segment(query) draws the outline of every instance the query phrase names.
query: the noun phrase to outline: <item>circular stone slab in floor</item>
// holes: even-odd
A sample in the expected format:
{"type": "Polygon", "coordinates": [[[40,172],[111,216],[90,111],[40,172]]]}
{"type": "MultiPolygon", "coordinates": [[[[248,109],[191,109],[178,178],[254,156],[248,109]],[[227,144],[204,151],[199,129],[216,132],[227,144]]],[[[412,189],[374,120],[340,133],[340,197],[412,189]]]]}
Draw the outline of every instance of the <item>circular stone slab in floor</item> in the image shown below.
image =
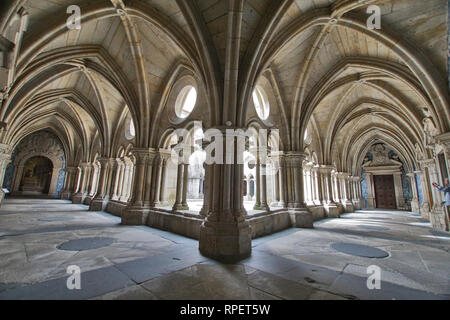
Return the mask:
{"type": "Polygon", "coordinates": [[[95,249],[109,246],[110,245],[115,242],[114,238],[95,237],[91,238],[87,238],[72,240],[66,242],[61,244],[57,248],[61,250],[74,251],[82,251],[95,249]]]}
{"type": "Polygon", "coordinates": [[[387,252],[374,247],[363,245],[348,243],[334,243],[330,246],[337,251],[351,255],[362,257],[373,258],[384,258],[390,256],[387,252]]]}
{"type": "Polygon", "coordinates": [[[358,227],[369,230],[382,231],[386,231],[390,230],[389,228],[385,227],[376,226],[366,225],[357,225],[358,227]]]}

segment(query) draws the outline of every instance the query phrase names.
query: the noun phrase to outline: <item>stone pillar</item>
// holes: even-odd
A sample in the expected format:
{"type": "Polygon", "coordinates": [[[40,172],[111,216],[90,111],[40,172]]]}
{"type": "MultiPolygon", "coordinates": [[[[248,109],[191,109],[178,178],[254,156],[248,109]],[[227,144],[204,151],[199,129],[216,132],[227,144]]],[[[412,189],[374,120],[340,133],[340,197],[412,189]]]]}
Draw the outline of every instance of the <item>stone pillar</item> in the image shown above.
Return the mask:
{"type": "Polygon", "coordinates": [[[288,189],[291,189],[292,198],[290,203],[288,203],[288,207],[292,225],[293,227],[312,228],[313,226],[313,217],[307,208],[304,200],[303,179],[303,161],[306,157],[306,154],[301,152],[287,152],[286,157],[287,169],[291,172],[291,179],[289,184],[288,182],[288,189]]]}
{"type": "Polygon", "coordinates": [[[132,173],[132,168],[133,164],[131,160],[125,157],[124,162],[124,179],[122,187],[121,194],[119,200],[121,202],[128,202],[130,194],[131,185],[132,173]]]}
{"type": "Polygon", "coordinates": [[[96,164],[92,162],[91,167],[89,180],[88,187],[88,197],[92,199],[95,195],[96,189],[97,180],[98,168],[96,164]]]}
{"type": "Polygon", "coordinates": [[[261,163],[261,175],[260,179],[261,185],[261,202],[260,209],[263,210],[268,211],[270,210],[268,205],[267,202],[267,166],[265,163],[261,163]]]}
{"type": "Polygon", "coordinates": [[[187,182],[187,168],[184,163],[179,163],[177,169],[177,174],[176,193],[176,197],[175,202],[173,207],[173,211],[180,210],[187,210],[187,203],[185,207],[182,200],[186,201],[184,194],[185,179],[187,182]],[[186,175],[186,180],[185,178],[186,175]]]}
{"type": "Polygon", "coordinates": [[[246,198],[247,201],[251,201],[252,200],[251,191],[251,179],[249,178],[247,178],[247,187],[246,185],[247,189],[247,193],[246,198]]]}
{"type": "Polygon", "coordinates": [[[112,199],[112,200],[117,201],[120,199],[123,188],[125,165],[122,160],[118,159],[117,160],[117,176],[113,190],[112,199]]]}
{"type": "MultiPolygon", "coordinates": [[[[204,218],[205,217],[207,216],[212,205],[211,201],[213,200],[210,198],[211,192],[207,192],[206,188],[212,188],[213,182],[212,180],[213,176],[213,172],[210,170],[214,170],[213,169],[212,165],[208,165],[204,162],[203,164],[205,171],[205,184],[203,204],[202,208],[200,211],[200,216],[204,218]]],[[[203,146],[204,147],[207,145],[203,146]]]]}
{"type": "Polygon", "coordinates": [[[65,199],[69,200],[71,198],[75,188],[75,181],[77,169],[76,167],[68,167],[65,169],[67,174],[66,176],[66,180],[64,190],[61,194],[61,199],[65,199]]]}
{"type": "Polygon", "coordinates": [[[376,204],[374,187],[373,174],[368,172],[366,172],[366,178],[368,197],[367,195],[368,204],[368,208],[374,209],[375,207],[376,209],[376,204]]]}
{"type": "Polygon", "coordinates": [[[259,153],[257,150],[255,154],[256,162],[256,168],[255,187],[255,201],[254,210],[264,210],[261,205],[261,166],[259,157],[259,153]]]}
{"type": "Polygon", "coordinates": [[[189,210],[189,208],[187,202],[188,176],[189,165],[190,164],[186,163],[182,166],[184,166],[183,171],[183,183],[182,200],[182,204],[183,210],[189,210]]]}
{"type": "Polygon", "coordinates": [[[208,193],[207,215],[200,228],[199,247],[200,251],[203,255],[217,259],[222,261],[231,262],[245,258],[251,254],[251,228],[245,218],[246,213],[243,204],[243,185],[241,181],[243,174],[243,164],[238,163],[237,159],[238,145],[238,139],[245,139],[244,134],[234,131],[232,135],[224,129],[208,129],[209,135],[204,139],[208,141],[214,141],[215,145],[222,145],[222,155],[213,155],[219,160],[207,165],[210,167],[205,173],[211,176],[206,179],[205,194],[208,193]],[[228,155],[235,155],[231,164],[227,164],[226,160],[228,155]]]}
{"type": "Polygon", "coordinates": [[[50,184],[49,188],[48,195],[56,196],[56,191],[58,182],[59,174],[61,168],[53,168],[51,177],[50,184]]]}
{"type": "Polygon", "coordinates": [[[163,163],[162,172],[160,188],[160,205],[164,206],[167,205],[166,193],[167,195],[166,185],[167,167],[168,157],[165,157],[163,163]]]}
{"type": "Polygon", "coordinates": [[[278,206],[282,208],[286,208],[287,203],[286,198],[286,190],[287,186],[286,179],[286,167],[285,158],[282,154],[279,159],[279,169],[278,173],[280,190],[279,197],[280,197],[278,206]]]}
{"type": "Polygon", "coordinates": [[[418,197],[418,193],[416,181],[416,177],[414,172],[410,172],[412,173],[407,173],[407,175],[409,178],[413,196],[411,202],[411,211],[415,213],[420,213],[420,206],[418,197]]]}
{"type": "Polygon", "coordinates": [[[111,170],[114,165],[115,159],[109,158],[100,158],[98,160],[100,164],[99,180],[98,183],[96,195],[91,202],[89,210],[92,211],[102,211],[105,209],[110,198],[108,185],[111,180],[110,175],[111,177],[111,170]]]}
{"type": "Polygon", "coordinates": [[[319,166],[317,166],[313,168],[313,175],[315,191],[315,195],[314,204],[320,206],[323,204],[323,198],[322,183],[322,179],[321,179],[319,170],[319,166]]]}
{"type": "Polygon", "coordinates": [[[82,204],[87,195],[87,191],[88,179],[90,175],[90,163],[81,163],[79,169],[79,186],[77,191],[72,197],[72,202],[78,204],[82,204]]]}
{"type": "Polygon", "coordinates": [[[271,204],[269,205],[273,207],[277,207],[279,206],[280,196],[280,192],[279,177],[280,171],[279,160],[278,156],[276,157],[272,157],[272,172],[271,177],[273,192],[273,198],[271,204]]]}
{"type": "Polygon", "coordinates": [[[322,166],[318,169],[320,174],[323,179],[323,184],[324,196],[323,205],[328,217],[335,218],[340,216],[338,207],[333,198],[333,192],[332,183],[333,181],[332,172],[334,168],[330,166],[322,166]]]}
{"type": "Polygon", "coordinates": [[[136,166],[134,171],[133,188],[132,196],[126,209],[123,210],[122,215],[122,224],[131,225],[139,225],[146,224],[150,213],[151,205],[150,201],[151,191],[154,186],[152,182],[153,166],[154,160],[158,155],[157,151],[151,148],[134,148],[132,151],[136,159],[136,166]]]}
{"type": "Polygon", "coordinates": [[[152,207],[155,207],[161,204],[161,195],[165,188],[165,181],[162,180],[164,179],[165,180],[165,163],[167,159],[160,151],[157,161],[156,173],[155,180],[155,187],[152,207]]]}
{"type": "Polygon", "coordinates": [[[305,181],[304,185],[305,189],[305,201],[308,206],[313,206],[314,204],[313,200],[312,187],[312,166],[309,164],[305,165],[304,166],[304,177],[305,181]]]}
{"type": "Polygon", "coordinates": [[[12,193],[17,192],[19,191],[21,179],[22,179],[24,166],[22,165],[18,165],[20,166],[16,166],[15,173],[12,186],[12,190],[11,191],[12,193]]]}
{"type": "Polygon", "coordinates": [[[4,179],[7,165],[10,163],[11,159],[12,148],[9,145],[0,143],[0,184],[1,182],[0,189],[0,206],[5,196],[5,194],[3,190],[2,191],[4,179]]]}
{"type": "Polygon", "coordinates": [[[354,212],[354,208],[350,198],[351,198],[350,194],[349,179],[350,175],[347,173],[343,172],[340,176],[341,180],[343,200],[342,203],[344,207],[344,211],[347,212],[354,212]]]}
{"type": "Polygon", "coordinates": [[[429,220],[429,215],[431,206],[430,203],[429,189],[426,177],[423,171],[417,171],[416,173],[419,177],[421,182],[422,188],[423,202],[421,205],[420,210],[422,218],[429,220]]]}
{"type": "Polygon", "coordinates": [[[352,184],[353,188],[352,187],[353,193],[353,203],[355,210],[360,210],[361,208],[360,186],[359,180],[360,182],[360,177],[351,177],[352,184]]]}
{"type": "Polygon", "coordinates": [[[402,172],[398,172],[393,174],[394,182],[394,186],[396,198],[396,204],[398,209],[403,210],[406,208],[404,196],[403,193],[402,176],[401,178],[402,172]]]}
{"type": "MultiPolygon", "coordinates": [[[[432,186],[432,192],[434,203],[431,211],[430,212],[430,219],[431,225],[435,228],[440,230],[447,231],[445,207],[442,205],[443,199],[443,193],[436,188],[432,186]]],[[[439,185],[443,185],[440,181],[437,166],[434,160],[431,162],[427,163],[428,170],[431,184],[436,183],[439,185]]]]}

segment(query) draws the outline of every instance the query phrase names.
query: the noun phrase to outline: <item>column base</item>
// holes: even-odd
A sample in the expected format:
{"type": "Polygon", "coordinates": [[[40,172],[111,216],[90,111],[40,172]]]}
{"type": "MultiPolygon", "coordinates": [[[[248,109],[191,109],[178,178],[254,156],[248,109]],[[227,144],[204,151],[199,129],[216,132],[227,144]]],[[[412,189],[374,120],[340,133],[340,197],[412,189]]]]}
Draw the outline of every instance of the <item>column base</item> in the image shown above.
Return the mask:
{"type": "Polygon", "coordinates": [[[432,227],[438,230],[443,231],[449,231],[446,225],[445,216],[445,209],[446,208],[441,205],[436,205],[436,203],[433,209],[429,214],[430,220],[432,227]]]}
{"type": "Polygon", "coordinates": [[[0,191],[0,207],[2,203],[6,195],[6,194],[1,188],[0,191]]]}
{"type": "Polygon", "coordinates": [[[268,211],[270,210],[269,206],[265,205],[258,205],[260,206],[255,205],[253,208],[253,210],[261,210],[268,211]]]}
{"type": "Polygon", "coordinates": [[[301,208],[289,208],[288,212],[290,216],[292,227],[299,228],[313,228],[313,216],[311,212],[305,207],[301,208]]]}
{"type": "Polygon", "coordinates": [[[62,193],[61,191],[60,198],[66,200],[70,200],[71,196],[71,192],[69,191],[63,191],[62,193]]]}
{"type": "Polygon", "coordinates": [[[428,203],[426,202],[424,202],[421,207],[420,209],[421,217],[429,221],[430,219],[430,208],[428,203]]]}
{"type": "Polygon", "coordinates": [[[270,207],[279,207],[279,201],[273,201],[270,205],[270,207]]]}
{"type": "Polygon", "coordinates": [[[108,203],[109,199],[107,198],[94,198],[91,202],[90,204],[89,211],[104,211],[108,203]]]}
{"type": "Polygon", "coordinates": [[[189,209],[188,205],[178,204],[176,205],[174,205],[172,209],[174,211],[185,210],[189,210],[189,209]]]}
{"type": "Polygon", "coordinates": [[[202,255],[225,263],[233,263],[245,259],[251,255],[251,228],[247,222],[233,223],[219,223],[204,221],[200,227],[199,248],[202,255]]]}
{"type": "Polygon", "coordinates": [[[340,211],[338,207],[335,203],[330,203],[328,204],[324,204],[324,208],[327,215],[327,217],[332,218],[339,218],[340,216],[340,211]]]}
{"type": "Polygon", "coordinates": [[[87,197],[87,194],[83,193],[77,193],[72,196],[72,202],[75,204],[82,204],[84,203],[84,199],[87,197]]]}
{"type": "Polygon", "coordinates": [[[121,218],[121,224],[124,225],[146,225],[149,213],[149,208],[141,207],[127,207],[127,208],[123,210],[121,218]]]}
{"type": "Polygon", "coordinates": [[[355,210],[359,210],[361,209],[361,205],[359,200],[353,200],[352,202],[355,210]]]}
{"type": "Polygon", "coordinates": [[[374,209],[376,208],[375,203],[375,199],[370,197],[368,197],[368,208],[370,209],[374,209]]]}
{"type": "Polygon", "coordinates": [[[414,214],[415,213],[419,214],[420,212],[420,205],[418,201],[419,200],[412,200],[411,203],[411,210],[414,214]]]}
{"type": "Polygon", "coordinates": [[[343,202],[344,212],[349,213],[354,212],[354,207],[352,202],[348,200],[344,201],[343,202]]]}

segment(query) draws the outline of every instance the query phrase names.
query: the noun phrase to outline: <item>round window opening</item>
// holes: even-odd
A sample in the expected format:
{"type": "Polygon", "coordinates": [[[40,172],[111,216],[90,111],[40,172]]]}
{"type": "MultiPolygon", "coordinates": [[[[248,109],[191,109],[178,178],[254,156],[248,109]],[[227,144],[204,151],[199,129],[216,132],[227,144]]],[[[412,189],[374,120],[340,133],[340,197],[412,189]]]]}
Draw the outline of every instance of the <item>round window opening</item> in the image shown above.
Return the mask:
{"type": "Polygon", "coordinates": [[[175,108],[176,115],[180,118],[185,118],[189,116],[194,108],[197,100],[197,90],[192,86],[185,86],[181,91],[178,96],[176,101],[175,108]]]}
{"type": "Polygon", "coordinates": [[[270,110],[270,107],[267,96],[263,89],[259,87],[256,87],[252,95],[255,108],[258,115],[262,120],[266,120],[268,118],[270,110]]]}

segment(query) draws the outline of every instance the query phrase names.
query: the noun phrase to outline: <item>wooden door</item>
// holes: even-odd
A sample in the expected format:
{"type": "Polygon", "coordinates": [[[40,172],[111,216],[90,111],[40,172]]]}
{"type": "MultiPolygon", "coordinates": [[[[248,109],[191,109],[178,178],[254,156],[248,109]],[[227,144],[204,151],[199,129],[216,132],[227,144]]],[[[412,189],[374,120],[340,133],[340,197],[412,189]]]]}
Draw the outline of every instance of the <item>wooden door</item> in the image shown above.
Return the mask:
{"type": "Polygon", "coordinates": [[[393,175],[375,175],[374,178],[375,193],[376,201],[376,207],[384,209],[396,209],[396,202],[394,184],[393,175]]]}

